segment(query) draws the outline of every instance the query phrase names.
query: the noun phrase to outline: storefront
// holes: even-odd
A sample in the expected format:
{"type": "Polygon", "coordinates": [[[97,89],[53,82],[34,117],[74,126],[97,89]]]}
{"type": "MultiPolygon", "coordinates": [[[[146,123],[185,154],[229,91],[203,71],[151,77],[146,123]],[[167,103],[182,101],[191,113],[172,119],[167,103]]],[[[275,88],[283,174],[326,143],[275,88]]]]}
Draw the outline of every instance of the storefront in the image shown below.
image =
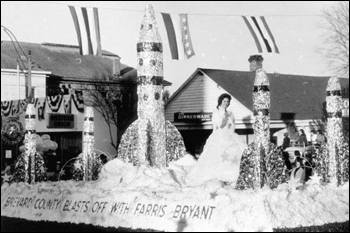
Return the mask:
{"type": "MultiPolygon", "coordinates": [[[[82,152],[83,122],[84,124],[84,103],[78,98],[79,94],[66,95],[52,96],[44,98],[36,98],[34,102],[36,117],[36,132],[39,136],[46,135],[50,135],[50,140],[58,144],[55,150],[44,149],[44,154],[45,160],[49,172],[53,172],[58,170],[65,164],[77,156],[82,152]]],[[[23,137],[25,130],[25,120],[24,122],[26,104],[24,100],[15,100],[11,101],[6,101],[2,102],[2,149],[1,153],[2,159],[8,165],[14,164],[17,157],[21,153],[19,149],[23,142],[23,137]],[[13,109],[16,108],[20,110],[14,114],[13,109]],[[14,132],[11,131],[11,127],[15,128],[14,132]]],[[[107,132],[111,131],[116,141],[117,132],[115,127],[110,128],[96,110],[95,112],[95,137],[99,139],[95,143],[95,148],[100,151],[111,154],[115,154],[115,149],[110,144],[110,136],[107,132]]],[[[6,164],[2,163],[2,169],[6,164]]]]}

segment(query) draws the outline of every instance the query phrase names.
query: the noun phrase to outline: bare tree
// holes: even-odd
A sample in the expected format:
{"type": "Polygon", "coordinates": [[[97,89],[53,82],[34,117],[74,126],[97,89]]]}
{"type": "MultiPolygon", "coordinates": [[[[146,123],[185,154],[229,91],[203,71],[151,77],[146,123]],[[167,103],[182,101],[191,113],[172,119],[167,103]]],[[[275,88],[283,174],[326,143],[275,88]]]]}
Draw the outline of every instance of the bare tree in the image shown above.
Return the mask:
{"type": "Polygon", "coordinates": [[[164,90],[163,95],[163,101],[166,103],[170,97],[170,94],[169,90],[164,90]]]}
{"type": "Polygon", "coordinates": [[[323,46],[320,51],[327,61],[330,67],[335,73],[335,75],[344,76],[348,77],[349,73],[349,1],[340,1],[336,2],[332,6],[323,10],[322,15],[326,22],[319,25],[322,28],[326,29],[327,31],[324,36],[324,41],[323,46]]]}
{"type": "Polygon", "coordinates": [[[92,107],[101,114],[105,121],[108,126],[110,139],[110,144],[117,152],[119,143],[122,135],[125,131],[128,126],[136,119],[137,103],[136,85],[135,83],[119,81],[115,82],[98,82],[84,86],[84,96],[85,104],[92,107]],[[117,133],[115,136],[113,129],[114,125],[117,129],[117,133]]]}

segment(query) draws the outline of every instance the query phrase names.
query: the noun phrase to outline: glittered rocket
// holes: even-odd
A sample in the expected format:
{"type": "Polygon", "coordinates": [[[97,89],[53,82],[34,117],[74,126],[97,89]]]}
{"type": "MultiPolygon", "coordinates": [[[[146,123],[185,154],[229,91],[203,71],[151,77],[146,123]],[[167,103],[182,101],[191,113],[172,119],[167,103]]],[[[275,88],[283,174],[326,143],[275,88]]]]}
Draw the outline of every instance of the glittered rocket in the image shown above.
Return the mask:
{"type": "Polygon", "coordinates": [[[139,119],[144,127],[139,128],[140,141],[139,142],[139,148],[140,162],[147,158],[153,166],[165,166],[166,162],[165,156],[166,152],[165,133],[165,127],[164,106],[162,98],[163,94],[163,51],[162,42],[158,30],[153,9],[149,4],[146,8],[143,20],[141,26],[139,40],[137,44],[137,57],[138,61],[137,68],[138,84],[137,88],[138,100],[138,108],[137,110],[139,119]]]}
{"type": "Polygon", "coordinates": [[[170,122],[166,122],[164,114],[163,87],[163,48],[161,38],[159,34],[154,12],[152,5],[147,5],[141,25],[139,39],[137,46],[137,83],[138,106],[137,111],[138,115],[138,119],[129,126],[122,138],[118,150],[118,157],[127,162],[131,162],[135,165],[139,165],[145,164],[158,167],[167,166],[168,162],[183,155],[185,152],[184,144],[181,136],[175,127],[172,127],[170,122]]]}
{"type": "Polygon", "coordinates": [[[89,162],[93,159],[91,158],[90,158],[93,153],[95,140],[94,135],[94,117],[93,108],[88,106],[85,109],[86,113],[85,113],[83,129],[83,161],[84,167],[85,179],[83,180],[92,180],[92,172],[89,172],[89,162]]]}
{"type": "Polygon", "coordinates": [[[26,154],[25,159],[27,163],[25,163],[25,171],[29,171],[29,173],[26,173],[25,180],[24,182],[33,183],[35,182],[35,164],[36,144],[36,140],[35,136],[36,130],[35,131],[36,125],[36,120],[35,109],[34,104],[28,104],[27,107],[25,115],[25,126],[26,132],[24,141],[25,147],[26,149],[24,153],[26,154]]]}
{"type": "Polygon", "coordinates": [[[91,180],[96,180],[101,167],[101,162],[98,157],[94,150],[95,139],[94,134],[94,116],[93,107],[89,106],[85,106],[85,114],[83,128],[83,151],[78,157],[74,165],[73,179],[78,180],[82,180],[86,181],[91,180]]]}
{"type": "Polygon", "coordinates": [[[255,55],[248,58],[251,65],[251,71],[255,71],[255,78],[253,90],[253,108],[254,120],[253,124],[254,136],[254,140],[243,153],[240,166],[240,174],[236,183],[236,189],[244,190],[245,189],[259,189],[268,185],[271,188],[275,188],[286,180],[285,171],[285,164],[282,152],[274,143],[270,142],[270,86],[268,78],[265,71],[261,68],[263,58],[259,55],[255,55]]]}
{"type": "Polygon", "coordinates": [[[254,176],[257,178],[254,183],[254,187],[258,187],[262,186],[263,174],[265,169],[264,166],[261,166],[262,161],[269,152],[270,134],[269,130],[270,120],[270,98],[269,81],[265,71],[262,69],[257,69],[254,83],[253,94],[253,107],[254,121],[253,125],[254,135],[254,141],[256,148],[257,153],[254,157],[256,161],[255,162],[254,170],[255,172],[254,176]]]}
{"type": "Polygon", "coordinates": [[[25,129],[26,129],[24,141],[25,151],[20,154],[18,158],[15,166],[15,170],[12,181],[17,182],[23,182],[31,184],[42,181],[46,181],[47,178],[45,169],[45,165],[42,157],[36,150],[36,140],[38,135],[36,133],[36,117],[34,104],[28,102],[25,115],[25,129]]]}
{"type": "Polygon", "coordinates": [[[256,75],[254,83],[253,96],[253,106],[254,122],[253,126],[254,132],[254,141],[256,145],[264,147],[266,153],[268,153],[270,134],[269,128],[270,122],[270,94],[269,81],[265,71],[261,69],[256,70],[256,75]]]}
{"type": "Polygon", "coordinates": [[[343,140],[344,136],[343,136],[342,113],[342,97],[341,86],[339,81],[337,77],[331,77],[328,82],[326,90],[326,99],[327,121],[327,146],[329,152],[327,162],[328,169],[327,170],[326,178],[328,182],[336,182],[340,185],[342,183],[343,163],[342,153],[339,153],[341,146],[342,148],[343,140]]]}

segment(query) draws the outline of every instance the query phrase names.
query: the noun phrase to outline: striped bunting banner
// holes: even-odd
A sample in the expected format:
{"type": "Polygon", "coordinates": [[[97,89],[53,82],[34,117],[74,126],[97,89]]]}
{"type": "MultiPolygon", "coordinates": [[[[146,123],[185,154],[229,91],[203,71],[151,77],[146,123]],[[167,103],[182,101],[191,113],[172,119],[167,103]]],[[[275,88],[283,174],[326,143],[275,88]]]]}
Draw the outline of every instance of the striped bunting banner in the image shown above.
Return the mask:
{"type": "Polygon", "coordinates": [[[181,60],[186,58],[188,59],[195,55],[193,47],[189,30],[188,19],[187,14],[175,14],[161,13],[162,15],[165,26],[167,33],[172,59],[181,60]]]}
{"type": "Polygon", "coordinates": [[[279,53],[279,50],[277,46],[273,35],[264,17],[265,16],[255,17],[254,16],[250,17],[242,16],[243,19],[255,41],[259,53],[265,52],[272,53],[279,53]]]}
{"type": "Polygon", "coordinates": [[[102,54],[101,50],[101,46],[100,29],[99,22],[98,9],[96,8],[76,7],[72,6],[68,6],[70,10],[73,20],[77,35],[80,50],[80,54],[83,55],[91,54],[100,56],[102,54]]]}

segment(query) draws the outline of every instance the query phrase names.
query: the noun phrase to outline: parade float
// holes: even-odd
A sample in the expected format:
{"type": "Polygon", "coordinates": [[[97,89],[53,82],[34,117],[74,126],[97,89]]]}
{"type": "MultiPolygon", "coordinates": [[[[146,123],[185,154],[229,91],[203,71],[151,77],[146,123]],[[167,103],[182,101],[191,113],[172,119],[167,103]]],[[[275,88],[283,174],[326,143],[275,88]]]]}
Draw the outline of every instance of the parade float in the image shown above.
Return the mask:
{"type": "MultiPolygon", "coordinates": [[[[87,224],[104,228],[111,227],[115,228],[148,229],[163,231],[206,231],[210,232],[237,231],[272,231],[302,227],[327,226],[332,223],[349,223],[348,145],[340,137],[341,124],[336,129],[327,127],[328,135],[339,135],[327,143],[319,156],[319,162],[311,179],[305,183],[289,182],[285,179],[280,151],[269,142],[269,84],[264,71],[260,68],[256,72],[256,81],[252,88],[253,92],[255,121],[254,126],[255,140],[242,155],[240,178],[236,184],[225,183],[214,179],[195,186],[186,185],[186,177],[196,163],[194,158],[184,152],[182,140],[175,128],[164,120],[163,104],[161,100],[162,88],[161,84],[163,64],[162,55],[162,47],[152,7],[147,6],[141,28],[140,40],[137,46],[139,83],[138,90],[138,120],[132,124],[123,137],[118,157],[106,163],[95,178],[93,167],[101,167],[92,152],[94,140],[93,133],[93,116],[87,116],[84,128],[84,149],[75,164],[77,180],[50,182],[39,182],[40,169],[35,169],[36,160],[40,161],[34,149],[34,141],[28,134],[24,156],[24,161],[33,161],[23,171],[24,180],[4,184],[1,188],[1,217],[18,218],[41,223],[53,222],[61,224],[87,224]]],[[[327,98],[327,106],[337,105],[336,98],[327,98]]],[[[28,120],[27,133],[30,133],[34,124],[28,120]]],[[[328,94],[332,96],[340,94],[332,90],[328,94]]],[[[331,115],[339,120],[339,113],[331,115]]],[[[30,119],[36,119],[28,113],[30,119]]]]}

